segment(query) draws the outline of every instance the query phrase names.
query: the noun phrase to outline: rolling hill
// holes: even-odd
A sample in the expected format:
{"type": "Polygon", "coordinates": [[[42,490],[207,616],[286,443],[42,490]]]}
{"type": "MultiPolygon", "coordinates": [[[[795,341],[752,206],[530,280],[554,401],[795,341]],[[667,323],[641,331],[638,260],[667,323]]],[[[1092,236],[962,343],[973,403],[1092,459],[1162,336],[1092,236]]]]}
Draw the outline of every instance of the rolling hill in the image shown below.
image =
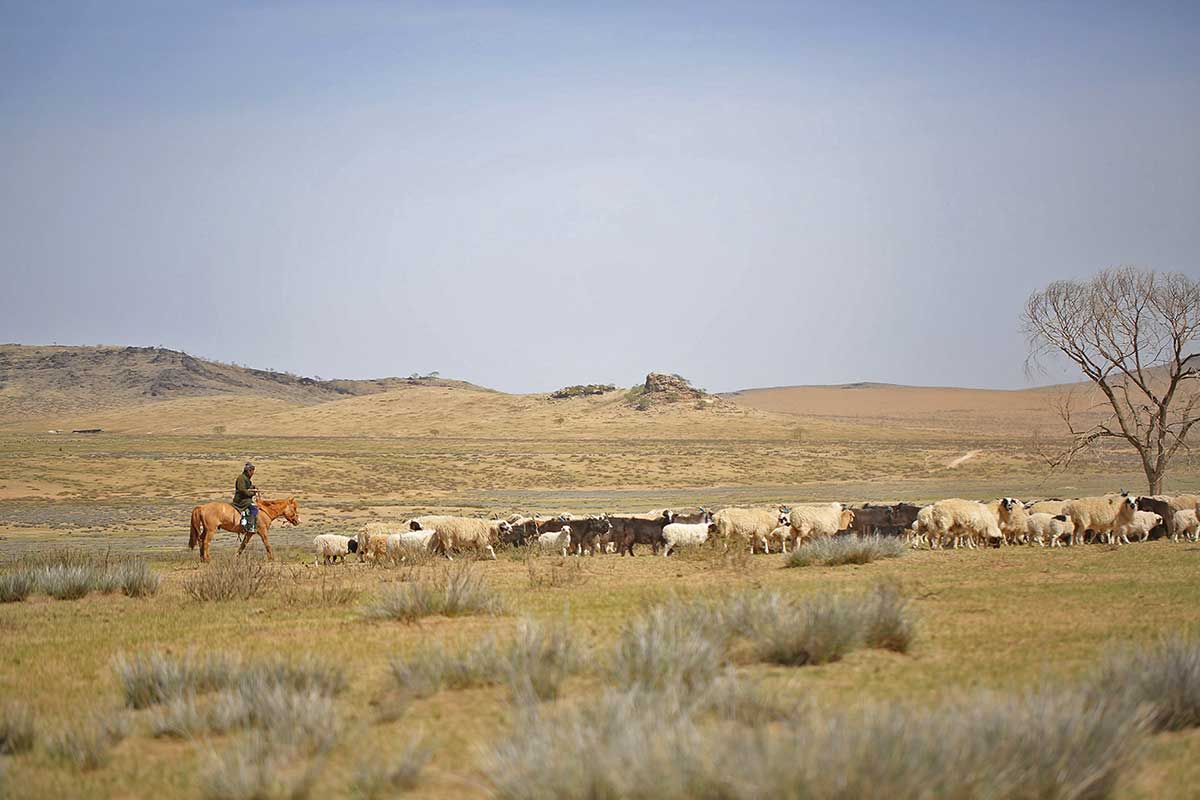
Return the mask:
{"type": "Polygon", "coordinates": [[[88,428],[135,434],[224,434],[282,436],[503,437],[560,439],[622,437],[733,439],[824,439],[901,438],[912,433],[944,431],[1002,434],[1056,426],[1051,388],[1010,391],[861,384],[750,389],[713,397],[703,396],[672,376],[652,375],[642,387],[557,400],[546,394],[506,394],[464,382],[440,379],[321,380],[215,362],[163,348],[0,346],[0,430],[23,431],[88,428]]]}

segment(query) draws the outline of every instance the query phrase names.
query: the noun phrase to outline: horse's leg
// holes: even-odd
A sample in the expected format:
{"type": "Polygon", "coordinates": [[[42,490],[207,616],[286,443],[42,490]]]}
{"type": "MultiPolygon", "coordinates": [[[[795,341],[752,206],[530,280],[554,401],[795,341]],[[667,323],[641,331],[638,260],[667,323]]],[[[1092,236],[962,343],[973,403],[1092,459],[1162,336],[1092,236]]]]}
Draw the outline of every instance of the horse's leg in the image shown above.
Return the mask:
{"type": "Polygon", "coordinates": [[[260,521],[258,528],[258,533],[265,547],[267,555],[269,561],[273,561],[273,554],[268,538],[266,526],[263,526],[260,521]]]}

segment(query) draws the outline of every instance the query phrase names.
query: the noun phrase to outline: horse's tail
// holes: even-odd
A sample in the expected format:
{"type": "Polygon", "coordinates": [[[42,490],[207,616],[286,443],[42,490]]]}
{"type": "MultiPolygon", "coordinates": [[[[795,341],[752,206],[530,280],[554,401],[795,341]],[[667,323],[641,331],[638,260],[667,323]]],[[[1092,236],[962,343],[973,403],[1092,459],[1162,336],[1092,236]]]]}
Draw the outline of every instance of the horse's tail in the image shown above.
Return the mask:
{"type": "Polygon", "coordinates": [[[195,549],[199,543],[203,532],[203,521],[200,506],[195,506],[191,515],[190,532],[188,545],[190,549],[195,549]]]}

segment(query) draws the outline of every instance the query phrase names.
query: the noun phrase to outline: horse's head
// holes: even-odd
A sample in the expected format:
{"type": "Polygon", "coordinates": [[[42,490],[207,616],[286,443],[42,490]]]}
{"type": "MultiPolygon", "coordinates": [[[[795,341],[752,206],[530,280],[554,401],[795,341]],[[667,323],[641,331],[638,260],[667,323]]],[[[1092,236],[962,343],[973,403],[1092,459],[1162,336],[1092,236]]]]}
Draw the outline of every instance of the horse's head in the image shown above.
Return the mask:
{"type": "Polygon", "coordinates": [[[298,507],[294,497],[289,497],[286,501],[282,513],[285,519],[292,525],[299,525],[300,521],[298,511],[298,507]]]}

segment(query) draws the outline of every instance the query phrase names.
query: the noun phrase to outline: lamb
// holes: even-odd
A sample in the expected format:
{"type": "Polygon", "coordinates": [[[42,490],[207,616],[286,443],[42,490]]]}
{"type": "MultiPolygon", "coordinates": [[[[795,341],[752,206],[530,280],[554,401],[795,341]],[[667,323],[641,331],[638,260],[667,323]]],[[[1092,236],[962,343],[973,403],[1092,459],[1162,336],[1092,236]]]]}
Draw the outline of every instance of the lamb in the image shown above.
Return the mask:
{"type": "Polygon", "coordinates": [[[789,521],[792,531],[789,537],[798,545],[812,538],[834,536],[838,531],[851,527],[855,513],[842,503],[833,502],[819,505],[802,505],[792,507],[789,513],[789,521]]]}
{"type": "Polygon", "coordinates": [[[1129,537],[1134,535],[1140,543],[1148,540],[1152,530],[1163,523],[1162,517],[1157,513],[1135,510],[1130,521],[1113,529],[1113,537],[1124,543],[1130,543],[1129,537]]]}
{"type": "Polygon", "coordinates": [[[406,552],[410,553],[427,552],[430,548],[430,544],[436,531],[422,529],[414,531],[405,531],[389,534],[386,540],[386,550],[388,558],[394,563],[404,560],[406,552]]]}
{"type": "Polygon", "coordinates": [[[548,532],[539,534],[536,541],[539,548],[542,552],[560,552],[563,557],[567,557],[571,542],[571,529],[569,525],[565,525],[558,531],[548,532]]]}
{"type": "Polygon", "coordinates": [[[1083,542],[1084,533],[1090,530],[1098,537],[1111,535],[1114,528],[1129,524],[1132,520],[1136,505],[1135,499],[1124,494],[1082,498],[1069,501],[1064,504],[1063,513],[1071,518],[1074,528],[1070,540],[1071,545],[1083,542]]]}
{"type": "Polygon", "coordinates": [[[984,503],[954,498],[939,501],[930,506],[927,515],[924,508],[917,518],[921,522],[921,514],[925,514],[925,528],[931,539],[935,537],[941,542],[950,539],[956,549],[964,539],[968,547],[975,547],[975,541],[994,542],[1003,539],[997,518],[984,503]]]}
{"type": "Polygon", "coordinates": [[[764,552],[769,552],[769,537],[778,526],[790,524],[787,518],[785,508],[727,508],[719,510],[712,518],[718,529],[718,534],[724,542],[727,550],[736,538],[749,545],[753,553],[756,545],[760,545],[764,552]]]}
{"type": "Polygon", "coordinates": [[[1175,511],[1172,525],[1174,532],[1172,540],[1176,542],[1181,535],[1192,541],[1200,540],[1200,516],[1195,509],[1175,511]]]}
{"type": "Polygon", "coordinates": [[[783,548],[791,529],[789,523],[785,522],[772,530],[762,542],[765,553],[771,553],[770,548],[772,544],[777,544],[780,552],[783,552],[783,548]]]}
{"type": "Polygon", "coordinates": [[[335,563],[339,560],[344,563],[345,554],[357,552],[357,541],[350,537],[333,534],[321,534],[313,538],[314,548],[316,552],[315,565],[321,560],[324,565],[335,563]]]}
{"type": "Polygon", "coordinates": [[[430,543],[430,550],[452,560],[452,553],[471,550],[481,553],[485,550],[492,559],[496,559],[495,546],[500,543],[501,536],[511,532],[511,524],[504,520],[489,520],[472,518],[447,516],[437,518],[436,522],[431,518],[418,518],[422,525],[431,522],[436,528],[430,543]]]}
{"type": "Polygon", "coordinates": [[[1069,517],[1061,514],[1055,516],[1045,512],[1029,513],[1026,518],[1026,537],[1029,542],[1035,542],[1042,546],[1049,542],[1051,547],[1060,546],[1062,538],[1073,534],[1074,528],[1069,517]]]}
{"type": "Polygon", "coordinates": [[[694,523],[671,523],[663,527],[663,538],[665,542],[662,555],[665,557],[669,556],[671,550],[681,545],[698,545],[703,544],[708,540],[709,536],[718,532],[718,526],[714,521],[694,523]]]}
{"type": "Polygon", "coordinates": [[[1172,506],[1169,498],[1161,496],[1139,496],[1136,501],[1138,511],[1151,512],[1159,515],[1163,522],[1163,535],[1171,537],[1174,541],[1173,519],[1177,509],[1172,506]]]}

